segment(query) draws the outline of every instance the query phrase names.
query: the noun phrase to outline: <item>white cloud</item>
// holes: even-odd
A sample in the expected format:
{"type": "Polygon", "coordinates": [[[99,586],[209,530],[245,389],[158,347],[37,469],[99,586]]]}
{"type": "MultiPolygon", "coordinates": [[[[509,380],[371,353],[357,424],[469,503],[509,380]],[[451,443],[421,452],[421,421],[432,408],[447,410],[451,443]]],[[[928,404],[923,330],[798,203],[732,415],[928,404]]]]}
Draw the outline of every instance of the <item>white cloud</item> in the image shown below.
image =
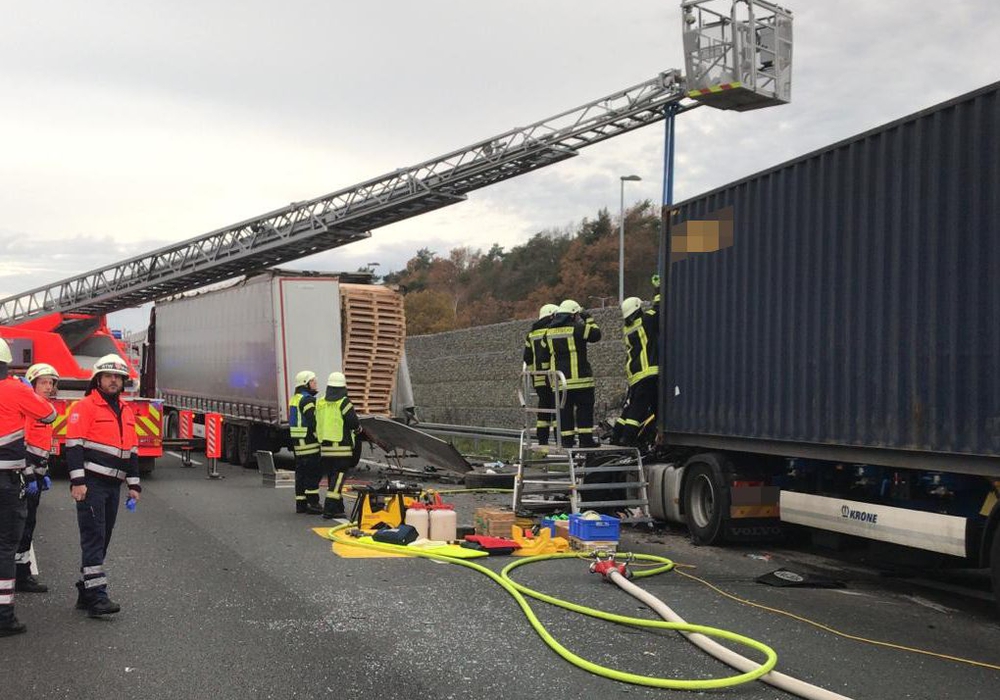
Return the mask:
{"type": "MultiPolygon", "coordinates": [[[[331,3],[290,0],[284,4],[247,0],[236,13],[229,3],[52,0],[9,7],[0,30],[0,90],[5,102],[0,119],[0,294],[15,293],[176,241],[427,159],[647,79],[666,68],[681,67],[678,2],[639,0],[615,4],[600,0],[514,0],[491,4],[444,0],[331,3]]],[[[907,0],[790,2],[796,13],[793,104],[741,115],[700,108],[678,118],[675,200],[688,197],[1000,78],[991,43],[970,38],[1000,35],[1000,5],[983,1],[941,3],[907,0]]],[[[375,231],[372,239],[295,263],[348,270],[378,260],[382,272],[400,267],[421,246],[443,253],[453,246],[515,245],[541,229],[562,227],[604,208],[618,212],[619,175],[636,172],[644,180],[626,184],[627,201],[658,200],[662,189],[662,124],[584,149],[577,158],[473,193],[469,201],[375,231]]]]}

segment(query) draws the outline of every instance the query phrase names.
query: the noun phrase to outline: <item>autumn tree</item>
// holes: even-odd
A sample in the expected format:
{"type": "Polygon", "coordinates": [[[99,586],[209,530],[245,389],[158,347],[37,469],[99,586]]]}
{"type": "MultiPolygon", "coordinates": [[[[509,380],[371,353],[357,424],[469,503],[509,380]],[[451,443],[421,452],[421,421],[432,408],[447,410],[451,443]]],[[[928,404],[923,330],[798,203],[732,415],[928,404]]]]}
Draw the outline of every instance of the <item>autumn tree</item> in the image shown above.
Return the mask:
{"type": "Polygon", "coordinates": [[[456,328],[456,319],[452,300],[448,295],[438,291],[430,290],[422,290],[405,294],[404,301],[407,335],[421,335],[452,330],[456,328]]]}

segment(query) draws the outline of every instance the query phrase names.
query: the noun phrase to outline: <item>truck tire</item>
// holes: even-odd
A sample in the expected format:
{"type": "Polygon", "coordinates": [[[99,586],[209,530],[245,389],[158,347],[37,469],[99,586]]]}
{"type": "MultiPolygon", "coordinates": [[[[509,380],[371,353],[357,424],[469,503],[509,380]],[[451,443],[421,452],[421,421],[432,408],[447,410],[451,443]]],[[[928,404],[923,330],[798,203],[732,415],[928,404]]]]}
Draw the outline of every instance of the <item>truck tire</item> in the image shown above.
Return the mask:
{"type": "Polygon", "coordinates": [[[165,425],[164,434],[167,439],[175,439],[179,438],[179,417],[177,411],[168,411],[165,416],[165,425]]]}
{"type": "Polygon", "coordinates": [[[256,468],[256,457],[251,438],[252,430],[252,426],[236,426],[236,438],[237,456],[238,464],[245,468],[252,469],[256,468]]]}
{"type": "Polygon", "coordinates": [[[687,472],[682,497],[686,522],[693,540],[698,544],[712,545],[721,543],[724,538],[724,520],[730,509],[730,493],[717,457],[713,455],[700,455],[692,459],[685,467],[687,472]]]}
{"type": "Polygon", "coordinates": [[[516,474],[512,473],[502,474],[490,474],[483,472],[470,471],[465,474],[463,479],[464,487],[472,489],[513,489],[516,474]]]}
{"type": "Polygon", "coordinates": [[[238,439],[238,430],[239,426],[231,424],[224,424],[223,437],[223,454],[226,462],[235,465],[239,464],[238,439]]]}
{"type": "Polygon", "coordinates": [[[138,466],[139,472],[142,477],[146,477],[154,471],[155,465],[155,457],[140,457],[138,460],[138,466]]]}

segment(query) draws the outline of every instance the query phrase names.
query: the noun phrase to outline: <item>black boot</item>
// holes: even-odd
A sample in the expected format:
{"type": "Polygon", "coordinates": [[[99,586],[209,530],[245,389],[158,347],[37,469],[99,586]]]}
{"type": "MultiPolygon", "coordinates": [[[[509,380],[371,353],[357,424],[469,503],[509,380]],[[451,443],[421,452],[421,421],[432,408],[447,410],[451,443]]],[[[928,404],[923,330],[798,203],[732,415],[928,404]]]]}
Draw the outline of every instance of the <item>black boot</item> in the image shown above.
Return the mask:
{"type": "Polygon", "coordinates": [[[16,567],[15,586],[15,590],[19,592],[34,593],[44,593],[48,591],[48,586],[41,583],[31,574],[31,569],[29,564],[18,563],[16,567]]]}
{"type": "Polygon", "coordinates": [[[325,501],[322,518],[326,520],[338,518],[346,518],[346,514],[344,508],[342,499],[333,499],[329,497],[325,501]]]}
{"type": "Polygon", "coordinates": [[[107,598],[98,598],[88,606],[88,616],[92,618],[98,618],[102,616],[118,613],[121,609],[119,605],[111,601],[107,598]]]}
{"type": "Polygon", "coordinates": [[[16,617],[11,616],[11,617],[0,622],[0,637],[12,636],[18,634],[26,632],[26,625],[18,621],[16,617]]]}
{"type": "Polygon", "coordinates": [[[89,605],[83,584],[80,580],[75,583],[78,593],[77,601],[74,607],[78,610],[85,610],[89,608],[89,605]]]}
{"type": "Polygon", "coordinates": [[[48,586],[41,583],[33,576],[29,574],[25,576],[17,578],[15,582],[15,589],[18,592],[33,593],[44,593],[49,591],[48,586]]]}
{"type": "Polygon", "coordinates": [[[309,513],[308,508],[306,501],[302,500],[296,500],[296,513],[301,514],[309,513]]]}

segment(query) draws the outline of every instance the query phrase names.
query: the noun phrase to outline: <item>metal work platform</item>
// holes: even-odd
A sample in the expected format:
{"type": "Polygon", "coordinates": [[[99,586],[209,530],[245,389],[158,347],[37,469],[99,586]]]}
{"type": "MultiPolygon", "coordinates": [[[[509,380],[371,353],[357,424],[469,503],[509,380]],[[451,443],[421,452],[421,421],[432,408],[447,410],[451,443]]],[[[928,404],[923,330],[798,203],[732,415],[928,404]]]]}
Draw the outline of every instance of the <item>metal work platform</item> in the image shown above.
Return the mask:
{"type": "Polygon", "coordinates": [[[557,444],[563,429],[559,411],[566,401],[565,378],[559,371],[523,371],[519,395],[525,418],[520,441],[518,470],[515,479],[512,509],[516,511],[579,513],[591,509],[611,510],[625,514],[622,523],[652,523],[648,503],[647,483],[640,452],[637,448],[609,445],[590,447],[563,447],[559,444],[540,446],[532,433],[539,417],[549,418],[554,426],[553,438],[557,444]],[[550,409],[533,406],[531,401],[532,381],[535,376],[544,376],[553,390],[556,408],[550,409]]]}

